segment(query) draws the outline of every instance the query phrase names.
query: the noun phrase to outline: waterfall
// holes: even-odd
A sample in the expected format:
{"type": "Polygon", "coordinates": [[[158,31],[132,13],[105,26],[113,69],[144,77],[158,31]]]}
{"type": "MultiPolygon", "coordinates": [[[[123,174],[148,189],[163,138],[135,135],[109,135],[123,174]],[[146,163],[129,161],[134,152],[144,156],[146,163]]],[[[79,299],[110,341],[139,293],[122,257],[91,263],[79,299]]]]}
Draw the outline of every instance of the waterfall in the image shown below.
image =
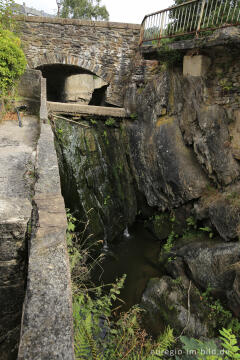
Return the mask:
{"type": "Polygon", "coordinates": [[[130,236],[128,229],[128,226],[126,226],[126,227],[123,234],[125,236],[123,237],[129,238],[130,236]]]}

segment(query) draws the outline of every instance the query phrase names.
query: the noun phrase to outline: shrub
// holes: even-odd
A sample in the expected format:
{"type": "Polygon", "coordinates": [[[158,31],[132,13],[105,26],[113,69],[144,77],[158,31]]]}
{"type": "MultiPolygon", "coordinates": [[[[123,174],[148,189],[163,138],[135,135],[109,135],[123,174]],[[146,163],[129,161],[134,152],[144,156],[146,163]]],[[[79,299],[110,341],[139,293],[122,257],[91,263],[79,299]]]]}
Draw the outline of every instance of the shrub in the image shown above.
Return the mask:
{"type": "Polygon", "coordinates": [[[23,74],[26,67],[26,59],[23,51],[20,46],[20,39],[15,35],[11,31],[0,28],[0,91],[2,95],[7,94],[7,92],[11,90],[14,86],[21,75],[23,74]]]}

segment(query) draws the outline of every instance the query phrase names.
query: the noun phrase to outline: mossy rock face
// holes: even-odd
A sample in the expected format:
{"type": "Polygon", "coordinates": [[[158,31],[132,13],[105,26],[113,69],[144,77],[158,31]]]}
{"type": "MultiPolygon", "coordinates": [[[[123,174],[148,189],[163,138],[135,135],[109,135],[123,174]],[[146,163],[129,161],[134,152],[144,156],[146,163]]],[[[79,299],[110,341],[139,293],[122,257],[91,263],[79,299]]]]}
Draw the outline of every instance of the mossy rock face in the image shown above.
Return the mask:
{"type": "Polygon", "coordinates": [[[70,123],[64,120],[56,120],[55,141],[59,162],[60,173],[62,185],[62,190],[66,205],[71,211],[76,213],[81,221],[89,221],[88,229],[88,233],[93,234],[92,239],[98,240],[103,239],[113,240],[117,235],[123,231],[127,224],[131,224],[134,220],[137,212],[137,204],[132,177],[128,162],[128,147],[123,124],[119,127],[109,127],[102,121],[98,119],[96,124],[92,124],[86,121],[81,121],[85,126],[70,123]]]}

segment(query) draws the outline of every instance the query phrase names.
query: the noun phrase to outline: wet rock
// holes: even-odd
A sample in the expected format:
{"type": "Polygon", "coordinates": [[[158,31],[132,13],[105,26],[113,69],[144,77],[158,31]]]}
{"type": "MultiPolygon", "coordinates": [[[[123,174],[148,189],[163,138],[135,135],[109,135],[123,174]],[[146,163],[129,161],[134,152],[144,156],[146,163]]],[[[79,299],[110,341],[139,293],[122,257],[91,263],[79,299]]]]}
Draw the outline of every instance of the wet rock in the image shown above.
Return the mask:
{"type": "Polygon", "coordinates": [[[171,250],[171,253],[178,257],[182,258],[186,268],[188,276],[193,280],[196,285],[205,290],[209,287],[216,293],[219,294],[226,295],[228,291],[233,288],[233,284],[236,274],[234,270],[232,270],[231,266],[239,261],[240,257],[240,243],[224,243],[214,240],[204,240],[206,241],[190,242],[183,246],[178,245],[171,250]]]}
{"type": "Polygon", "coordinates": [[[176,335],[180,335],[184,328],[184,334],[189,336],[198,337],[202,336],[206,337],[209,333],[211,325],[207,323],[206,318],[203,313],[203,309],[199,299],[195,295],[195,288],[193,284],[191,284],[190,293],[189,290],[189,282],[184,285],[181,282],[174,280],[168,276],[164,276],[161,278],[152,278],[149,282],[146,289],[143,294],[142,298],[141,305],[146,312],[144,316],[147,329],[155,336],[157,336],[162,332],[166,325],[170,325],[174,330],[176,335]],[[191,304],[194,304],[194,308],[192,308],[190,314],[188,310],[188,291],[190,296],[191,304]]]}
{"type": "Polygon", "coordinates": [[[105,125],[104,120],[96,119],[95,123],[85,122],[83,127],[77,125],[73,125],[64,121],[58,121],[56,131],[56,147],[59,161],[62,189],[66,204],[82,221],[89,221],[87,229],[88,234],[92,234],[91,241],[104,239],[112,240],[118,235],[123,232],[127,224],[131,224],[134,220],[137,212],[137,202],[133,177],[130,169],[128,147],[124,123],[120,128],[116,126],[112,127],[105,125]]]}

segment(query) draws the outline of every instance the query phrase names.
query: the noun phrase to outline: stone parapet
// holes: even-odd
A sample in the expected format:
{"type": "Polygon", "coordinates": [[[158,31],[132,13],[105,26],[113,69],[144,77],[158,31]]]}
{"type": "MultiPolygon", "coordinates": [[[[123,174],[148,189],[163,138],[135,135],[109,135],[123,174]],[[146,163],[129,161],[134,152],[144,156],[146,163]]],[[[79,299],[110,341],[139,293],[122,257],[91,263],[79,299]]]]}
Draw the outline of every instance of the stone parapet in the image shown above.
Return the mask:
{"type": "Polygon", "coordinates": [[[16,16],[16,19],[19,21],[31,22],[44,23],[54,24],[69,25],[87,26],[98,27],[106,28],[125,29],[131,29],[140,30],[141,25],[139,24],[126,23],[116,22],[94,21],[78,19],[73,19],[59,18],[55,17],[53,18],[37,16],[16,16]]]}
{"type": "Polygon", "coordinates": [[[60,181],[56,153],[54,147],[53,135],[50,124],[42,124],[40,137],[37,150],[38,155],[37,162],[37,181],[35,185],[35,195],[33,201],[33,230],[29,246],[29,254],[27,288],[23,310],[20,345],[18,356],[18,360],[51,359],[74,360],[73,337],[73,330],[70,269],[66,241],[66,234],[67,222],[64,201],[61,194],[60,181]]]}

